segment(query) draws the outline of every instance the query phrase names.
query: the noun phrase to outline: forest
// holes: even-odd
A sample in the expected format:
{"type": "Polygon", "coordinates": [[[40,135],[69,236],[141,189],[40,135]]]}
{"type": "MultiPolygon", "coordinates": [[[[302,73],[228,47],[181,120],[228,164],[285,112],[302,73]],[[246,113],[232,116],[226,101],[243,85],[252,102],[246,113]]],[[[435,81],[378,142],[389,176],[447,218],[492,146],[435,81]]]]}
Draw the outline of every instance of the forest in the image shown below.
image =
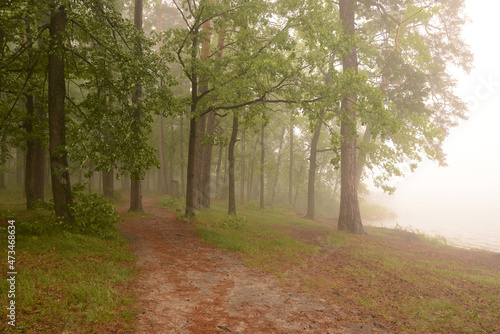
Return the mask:
{"type": "MultiPolygon", "coordinates": [[[[128,215],[144,215],[144,198],[157,197],[177,208],[180,221],[192,221],[210,212],[210,207],[223,205],[229,224],[238,224],[241,210],[252,208],[266,212],[288,212],[312,220],[321,217],[333,218],[336,229],[358,235],[366,234],[362,220],[363,196],[376,187],[391,194],[395,189],[391,180],[411,174],[422,161],[429,159],[446,166],[443,143],[452,128],[466,118],[467,106],[455,92],[454,71],[470,72],[473,57],[461,34],[467,21],[463,0],[347,0],[332,1],[260,0],[49,0],[5,0],[0,7],[0,193],[9,194],[9,189],[21,189],[24,211],[16,211],[18,221],[27,216],[19,231],[31,235],[57,230],[106,238],[116,236],[116,224],[120,219],[114,203],[127,201],[128,215]]],[[[12,212],[1,215],[11,220],[12,212]]]]}
{"type": "Polygon", "coordinates": [[[453,93],[454,82],[449,72],[450,65],[469,71],[472,57],[460,34],[466,18],[461,11],[462,1],[362,2],[351,1],[331,2],[258,1],[244,2],[131,2],[110,1],[45,3],[18,1],[4,5],[0,32],[1,48],[2,141],[0,187],[6,187],[6,180],[16,174],[16,182],[24,184],[28,209],[37,200],[44,200],[44,190],[50,183],[56,216],[71,222],[72,183],[87,183],[90,191],[98,189],[112,199],[115,186],[130,193],[130,210],[141,210],[142,188],[186,199],[185,218],[193,217],[196,210],[210,207],[210,198],[227,198],[229,214],[236,214],[236,204],[256,200],[260,207],[278,205],[294,209],[313,219],[317,208],[339,216],[339,228],[356,233],[363,232],[359,210],[358,190],[365,191],[364,179],[391,193],[389,178],[411,172],[423,158],[446,164],[441,146],[450,128],[465,116],[466,105],[453,93]]]}

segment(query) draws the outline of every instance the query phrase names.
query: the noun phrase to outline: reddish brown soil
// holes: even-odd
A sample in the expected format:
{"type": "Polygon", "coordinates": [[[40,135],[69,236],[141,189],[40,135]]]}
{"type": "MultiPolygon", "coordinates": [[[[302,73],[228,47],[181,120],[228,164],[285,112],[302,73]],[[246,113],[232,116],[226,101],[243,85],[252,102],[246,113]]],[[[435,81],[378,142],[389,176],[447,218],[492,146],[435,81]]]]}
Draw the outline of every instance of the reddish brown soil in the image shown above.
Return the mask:
{"type": "Polygon", "coordinates": [[[346,311],[342,307],[317,295],[308,294],[300,291],[295,287],[278,284],[276,277],[245,266],[236,253],[227,252],[203,243],[187,223],[176,221],[174,215],[166,210],[155,206],[154,200],[144,199],[144,210],[149,213],[143,217],[128,218],[122,225],[122,231],[131,242],[131,246],[138,259],[138,265],[142,269],[136,283],[139,313],[134,333],[350,333],[391,333],[383,326],[373,321],[346,322],[346,315],[353,319],[353,310],[346,311]]]}

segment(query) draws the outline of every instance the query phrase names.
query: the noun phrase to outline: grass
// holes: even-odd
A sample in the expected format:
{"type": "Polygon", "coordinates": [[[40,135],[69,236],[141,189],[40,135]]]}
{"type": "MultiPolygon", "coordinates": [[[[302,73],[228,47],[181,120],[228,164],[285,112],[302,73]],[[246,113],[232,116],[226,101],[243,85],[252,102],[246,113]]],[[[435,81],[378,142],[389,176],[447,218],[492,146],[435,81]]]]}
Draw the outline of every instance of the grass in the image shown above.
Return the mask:
{"type": "MultiPolygon", "coordinates": [[[[137,273],[134,266],[135,258],[127,248],[127,242],[121,237],[106,240],[96,237],[53,231],[52,233],[36,235],[24,234],[20,230],[16,232],[15,255],[16,259],[15,266],[18,273],[16,277],[16,328],[9,326],[5,320],[0,322],[0,332],[11,333],[94,333],[103,332],[106,327],[129,329],[135,317],[135,312],[132,307],[135,303],[135,298],[128,288],[133,282],[132,277],[137,273]]],[[[15,219],[16,223],[30,219],[31,214],[24,210],[19,192],[0,193],[1,208],[0,248],[7,252],[7,229],[5,225],[7,218],[15,219]]],[[[0,283],[0,293],[7,302],[8,283],[4,278],[0,283]]],[[[6,319],[7,311],[4,303],[0,310],[0,318],[6,319]]],[[[2,272],[8,272],[6,258],[0,265],[2,272]]]]}
{"type": "Polygon", "coordinates": [[[196,230],[206,242],[231,251],[237,251],[248,265],[276,275],[281,281],[298,286],[305,291],[318,294],[334,303],[358,310],[363,317],[372,317],[389,328],[403,333],[494,333],[499,331],[500,315],[500,271],[497,259],[490,253],[461,250],[446,245],[446,240],[430,237],[418,231],[404,231],[368,228],[369,235],[354,235],[338,232],[324,223],[302,219],[294,215],[256,209],[252,206],[238,208],[238,215],[246,217],[248,223],[238,228],[227,228],[218,223],[226,218],[225,204],[216,202],[211,209],[198,212],[195,224],[196,230]]]}

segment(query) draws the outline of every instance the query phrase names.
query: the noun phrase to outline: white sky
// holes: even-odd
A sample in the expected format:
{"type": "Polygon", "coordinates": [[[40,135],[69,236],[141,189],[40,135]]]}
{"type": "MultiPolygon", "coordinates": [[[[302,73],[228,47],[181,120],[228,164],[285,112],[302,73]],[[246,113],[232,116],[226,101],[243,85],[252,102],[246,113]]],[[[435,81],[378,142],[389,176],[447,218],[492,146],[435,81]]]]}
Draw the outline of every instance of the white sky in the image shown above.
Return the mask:
{"type": "Polygon", "coordinates": [[[470,106],[469,120],[463,122],[457,127],[452,129],[450,135],[446,141],[444,147],[447,157],[448,167],[438,167],[436,163],[428,162],[423,163],[416,173],[408,177],[398,185],[399,193],[413,192],[435,197],[450,196],[465,196],[497,198],[500,207],[500,41],[495,37],[500,31],[500,21],[498,17],[500,10],[500,2],[496,2],[484,0],[466,0],[467,12],[473,22],[468,24],[465,29],[464,35],[474,54],[474,68],[470,75],[462,74],[458,76],[459,84],[457,92],[470,106]]]}
{"type": "Polygon", "coordinates": [[[466,0],[466,10],[472,22],[467,25],[464,31],[464,36],[474,55],[474,67],[470,74],[457,73],[458,85],[456,93],[469,104],[469,120],[463,122],[457,127],[452,129],[444,145],[448,167],[439,167],[436,162],[424,161],[416,172],[397,182],[397,189],[395,195],[386,204],[396,211],[400,226],[411,226],[426,233],[443,235],[452,238],[458,244],[500,251],[500,41],[497,36],[500,32],[500,2],[489,0],[466,0]]]}

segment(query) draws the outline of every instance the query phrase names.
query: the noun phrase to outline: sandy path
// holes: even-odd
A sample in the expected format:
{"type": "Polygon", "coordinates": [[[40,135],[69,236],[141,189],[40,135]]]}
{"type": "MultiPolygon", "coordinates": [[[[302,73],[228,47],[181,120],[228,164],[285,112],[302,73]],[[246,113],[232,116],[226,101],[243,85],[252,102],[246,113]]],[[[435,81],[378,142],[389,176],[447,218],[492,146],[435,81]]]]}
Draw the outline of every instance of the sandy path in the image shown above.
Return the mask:
{"type": "Polygon", "coordinates": [[[275,277],[247,267],[240,260],[238,254],[224,251],[201,242],[196,234],[188,228],[187,224],[174,220],[174,215],[166,210],[154,206],[154,201],[145,198],[144,203],[148,216],[128,219],[122,225],[122,231],[131,242],[133,250],[139,258],[138,265],[143,269],[137,283],[140,313],[137,323],[136,333],[350,333],[387,333],[381,329],[369,325],[355,324],[346,325],[341,316],[342,312],[338,306],[329,304],[319,297],[301,292],[294,288],[278,285],[275,277]]]}

